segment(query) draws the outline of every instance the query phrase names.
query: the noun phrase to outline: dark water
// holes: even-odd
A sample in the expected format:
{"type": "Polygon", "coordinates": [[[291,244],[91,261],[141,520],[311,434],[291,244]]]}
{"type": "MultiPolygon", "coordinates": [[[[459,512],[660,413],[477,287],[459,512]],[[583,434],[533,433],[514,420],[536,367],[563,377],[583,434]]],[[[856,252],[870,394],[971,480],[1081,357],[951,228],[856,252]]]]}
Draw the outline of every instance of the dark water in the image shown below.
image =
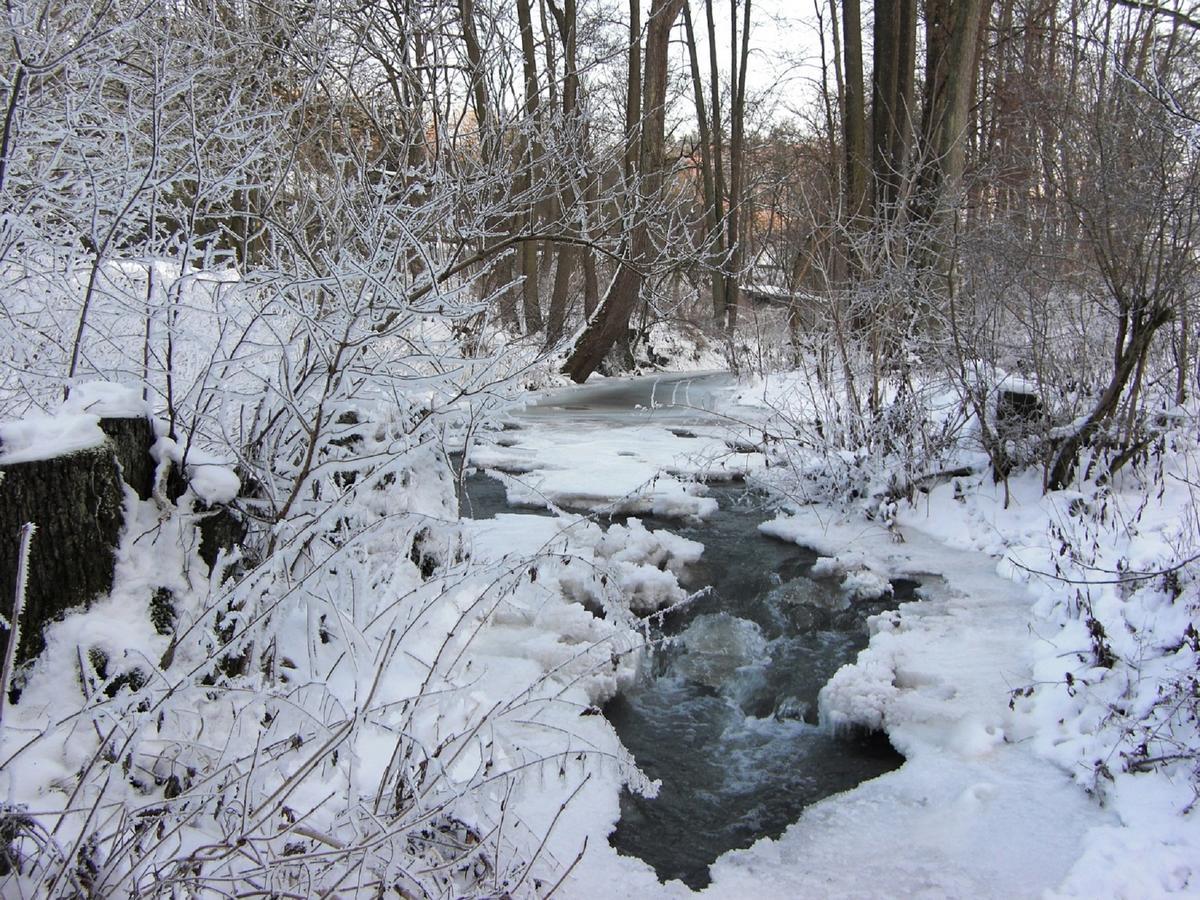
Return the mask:
{"type": "Polygon", "coordinates": [[[896,595],[877,602],[849,602],[834,583],[806,578],[816,554],[760,536],[756,525],[768,517],[742,489],[726,486],[712,489],[722,509],[712,520],[697,526],[653,522],[706,544],[702,563],[691,573],[689,587],[713,585],[711,593],[664,623],[665,640],[652,658],[639,685],[609,703],[604,712],[647,776],[663,781],[658,797],[649,800],[626,792],[621,799],[622,818],[610,839],[619,852],[635,855],[652,865],[661,879],[679,878],[695,889],[709,884],[708,866],[724,852],[781,834],[806,806],[898,767],[904,760],[882,736],[836,737],[817,726],[817,693],[835,671],[867,644],[866,617],[912,596],[913,583],[896,583],[896,595]]]}

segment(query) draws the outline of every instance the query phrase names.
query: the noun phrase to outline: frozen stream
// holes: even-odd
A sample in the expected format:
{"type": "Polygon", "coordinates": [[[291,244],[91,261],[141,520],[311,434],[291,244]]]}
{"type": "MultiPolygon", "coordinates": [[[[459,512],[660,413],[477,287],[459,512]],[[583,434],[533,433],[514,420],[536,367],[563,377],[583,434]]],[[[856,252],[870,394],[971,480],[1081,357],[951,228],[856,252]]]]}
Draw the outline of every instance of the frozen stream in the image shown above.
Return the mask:
{"type": "MultiPolygon", "coordinates": [[[[702,562],[689,573],[686,587],[712,589],[692,605],[667,617],[657,633],[662,639],[635,687],[610,703],[604,712],[647,775],[663,782],[657,799],[624,795],[621,820],[611,840],[619,852],[644,858],[663,879],[678,878],[695,888],[709,883],[709,865],[721,854],[782,833],[808,805],[897,767],[902,761],[884,738],[838,739],[816,726],[816,696],[833,672],[867,644],[865,617],[912,594],[912,582],[897,582],[897,597],[874,602],[853,601],[830,582],[807,577],[816,554],[761,536],[757,527],[768,515],[759,498],[735,482],[711,486],[707,494],[720,508],[706,519],[641,516],[648,528],[667,528],[706,545],[702,562]]],[[[480,474],[467,482],[471,513],[481,519],[507,510],[510,503],[534,506],[540,500],[614,516],[642,510],[638,504],[612,505],[606,484],[647,484],[642,475],[674,453],[672,469],[687,470],[678,457],[691,457],[694,469],[706,475],[724,429],[711,412],[734,383],[728,374],[625,379],[555,393],[520,414],[485,464],[525,476],[507,486],[480,474]]],[[[678,515],[693,495],[669,491],[670,484],[648,508],[678,515]]],[[[722,462],[727,477],[731,464],[754,468],[748,453],[722,462]]]]}

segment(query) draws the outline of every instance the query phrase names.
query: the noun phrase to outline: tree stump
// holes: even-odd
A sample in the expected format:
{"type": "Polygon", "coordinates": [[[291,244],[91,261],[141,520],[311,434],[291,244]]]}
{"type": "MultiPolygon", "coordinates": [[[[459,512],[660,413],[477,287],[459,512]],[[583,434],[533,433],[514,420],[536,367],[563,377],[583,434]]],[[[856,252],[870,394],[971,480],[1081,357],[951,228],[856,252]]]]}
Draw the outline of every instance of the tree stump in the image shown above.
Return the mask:
{"type": "MultiPolygon", "coordinates": [[[[123,520],[123,487],[116,459],[109,445],[54,458],[2,466],[4,477],[0,484],[0,608],[10,620],[17,588],[16,580],[20,526],[29,521],[38,526],[31,546],[24,606],[20,624],[21,640],[16,657],[19,662],[35,657],[43,649],[42,628],[71,607],[86,603],[112,589],[115,550],[123,520]]],[[[10,631],[0,636],[0,647],[7,647],[10,631]]]]}
{"type": "MultiPolygon", "coordinates": [[[[151,496],[155,465],[148,452],[155,435],[148,419],[103,419],[99,425],[110,438],[102,445],[55,458],[0,465],[0,595],[0,610],[10,621],[15,599],[20,527],[31,521],[38,527],[32,541],[24,606],[20,623],[21,639],[16,658],[19,663],[35,657],[44,648],[43,627],[71,608],[86,604],[112,589],[116,549],[123,523],[124,478],[141,497],[151,496]]],[[[10,632],[0,630],[0,655],[6,650],[10,632]]]]}

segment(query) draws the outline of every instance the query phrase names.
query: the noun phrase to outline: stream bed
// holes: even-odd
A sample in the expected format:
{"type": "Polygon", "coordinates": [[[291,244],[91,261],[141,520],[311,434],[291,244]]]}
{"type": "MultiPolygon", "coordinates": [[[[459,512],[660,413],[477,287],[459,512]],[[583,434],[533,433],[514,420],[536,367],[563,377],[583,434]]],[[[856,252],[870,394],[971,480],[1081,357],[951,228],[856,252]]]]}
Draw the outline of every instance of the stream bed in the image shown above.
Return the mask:
{"type": "Polygon", "coordinates": [[[720,854],[782,833],[808,805],[898,767],[904,761],[883,736],[835,736],[817,724],[817,692],[841,665],[852,661],[867,642],[866,617],[912,597],[915,583],[896,582],[893,595],[874,601],[850,600],[833,581],[807,577],[817,554],[760,536],[756,527],[766,516],[742,487],[726,486],[712,488],[722,508],[712,519],[698,525],[644,520],[647,527],[664,527],[705,544],[705,555],[686,581],[691,590],[710,584],[712,591],[663,622],[664,642],[655,650],[637,686],[612,700],[603,711],[646,775],[663,782],[658,797],[649,800],[625,791],[621,800],[622,817],[610,840],[619,852],[645,859],[663,880],[679,878],[695,889],[709,884],[709,866],[720,854]]]}
{"type": "MultiPolygon", "coordinates": [[[[636,684],[605,705],[604,713],[645,774],[662,782],[656,799],[623,793],[620,822],[609,839],[620,853],[637,856],[652,866],[661,880],[680,879],[694,889],[709,884],[709,865],[724,853],[782,833],[810,804],[901,766],[903,759],[881,735],[836,736],[817,724],[817,693],[840,666],[853,660],[868,641],[866,618],[914,597],[915,582],[895,581],[892,593],[876,599],[852,598],[833,579],[809,577],[817,555],[808,549],[762,536],[757,525],[771,516],[763,496],[736,483],[721,483],[708,488],[720,509],[705,521],[639,517],[649,529],[664,528],[704,544],[704,554],[682,580],[690,591],[708,590],[684,608],[657,618],[651,634],[656,639],[636,684]]],[[[623,413],[645,406],[645,386],[613,383],[579,390],[579,402],[542,403],[522,416],[535,429],[539,419],[595,419],[607,427],[618,427],[623,413]]],[[[479,519],[508,511],[503,485],[481,472],[464,480],[463,512],[479,519]]],[[[696,416],[695,400],[663,411],[668,421],[696,416]]],[[[696,380],[678,379],[668,385],[673,395],[694,387],[696,380]]]]}

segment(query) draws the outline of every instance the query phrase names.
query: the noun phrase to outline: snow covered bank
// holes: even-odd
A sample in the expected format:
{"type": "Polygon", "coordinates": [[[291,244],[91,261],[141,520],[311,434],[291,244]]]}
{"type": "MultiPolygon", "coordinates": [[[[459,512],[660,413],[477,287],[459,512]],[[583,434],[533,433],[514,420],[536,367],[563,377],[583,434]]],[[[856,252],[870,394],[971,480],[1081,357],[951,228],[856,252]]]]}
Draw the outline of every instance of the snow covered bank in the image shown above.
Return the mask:
{"type": "MultiPolygon", "coordinates": [[[[201,501],[236,492],[236,478],[194,447],[188,459],[194,485],[179,501],[127,491],[114,585],[108,594],[47,629],[47,649],[16,678],[21,697],[0,718],[0,819],[7,891],[71,893],[85,870],[91,888],[110,896],[134,895],[166,880],[194,891],[218,882],[304,893],[316,886],[362,894],[397,885],[412,894],[544,893],[616,822],[621,787],[651,791],[597,708],[636,673],[644,641],[636,614],[685,599],[676,576],[701,553],[699,544],[645,529],[636,521],[603,529],[587,520],[510,515],[486,522],[458,523],[446,457],[428,443],[400,441],[364,407],[334,447],[349,447],[336,471],[254,548],[273,547],[259,560],[226,552],[212,569],[199,557],[201,501]]],[[[161,458],[181,461],[181,448],[164,438],[156,447],[161,458]]]]}
{"type": "MultiPolygon", "coordinates": [[[[765,532],[816,548],[841,562],[883,574],[941,574],[921,591],[927,599],[873,619],[871,643],[855,664],[839,671],[821,694],[821,717],[832,727],[882,728],[909,760],[900,771],[812,809],[781,841],[728,857],[714,868],[714,893],[745,888],[790,853],[807,856],[804,877],[786,882],[794,892],[825,890],[832,896],[870,896],[871,875],[829,874],[821,866],[823,829],[834,822],[860,839],[865,829],[846,821],[851,809],[886,803],[902,838],[889,826],[888,861],[902,860],[888,883],[892,896],[920,893],[921,885],[943,895],[1028,896],[1046,890],[1072,897],[1150,897],[1200,887],[1200,830],[1194,818],[1196,733],[1195,706],[1195,625],[1200,596],[1194,574],[1171,563],[1190,556],[1198,535],[1188,452],[1165,463],[1179,489],[1154,495],[1133,475],[1112,486],[1044,495],[1034,474],[1011,481],[1007,508],[1003,488],[984,477],[939,485],[912,505],[901,505],[888,528],[836,510],[809,508],[762,526],[765,532]],[[937,866],[912,865],[914,859],[938,859],[937,866]]],[[[843,846],[833,858],[845,859],[855,851],[843,846]]]]}
{"type": "MultiPolygon", "coordinates": [[[[1193,567],[1197,537],[1193,426],[1170,439],[1159,462],[1123,473],[1111,483],[1045,495],[1036,472],[1017,473],[1005,484],[993,484],[970,421],[955,421],[957,403],[947,396],[943,470],[986,471],[925,480],[910,501],[894,495],[891,462],[853,455],[819,459],[793,444],[769,449],[775,462],[791,459],[786,486],[859,498],[838,507],[806,506],[763,526],[764,532],[814,548],[828,557],[825,574],[865,584],[885,576],[910,575],[923,581],[922,599],[872,621],[872,640],[855,665],[839,671],[822,694],[822,716],[830,726],[884,729],[909,760],[901,769],[810,808],[782,838],[729,854],[713,867],[712,897],[1034,896],[1145,897],[1197,889],[1200,849],[1192,816],[1197,741],[1194,696],[1198,591],[1193,567]]],[[[571,896],[594,896],[579,877],[608,878],[607,896],[683,895],[682,885],[655,886],[638,863],[603,852],[583,861],[566,886],[571,896]]],[[[921,477],[921,459],[904,472],[921,477]]],[[[779,397],[760,385],[760,396],[779,397]]]]}

